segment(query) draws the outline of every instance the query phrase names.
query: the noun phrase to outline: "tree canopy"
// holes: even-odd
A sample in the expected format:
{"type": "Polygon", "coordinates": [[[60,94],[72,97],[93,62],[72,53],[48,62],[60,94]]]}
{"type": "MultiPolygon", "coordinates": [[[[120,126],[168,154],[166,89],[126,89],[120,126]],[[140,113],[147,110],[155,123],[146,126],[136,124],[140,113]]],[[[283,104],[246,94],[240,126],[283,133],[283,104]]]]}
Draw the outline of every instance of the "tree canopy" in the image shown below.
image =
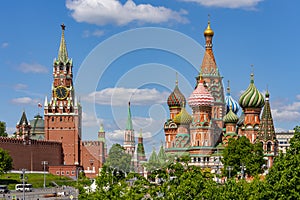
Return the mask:
{"type": "Polygon", "coordinates": [[[12,169],[12,159],[8,152],[7,151],[0,148],[0,174],[2,174],[12,169]]]}
{"type": "Polygon", "coordinates": [[[275,158],[273,165],[268,174],[266,178],[268,184],[274,195],[273,198],[276,199],[300,199],[300,126],[298,126],[294,129],[295,131],[294,137],[290,141],[290,146],[285,155],[281,153],[278,157],[275,158]]]}
{"type": "Polygon", "coordinates": [[[229,172],[228,171],[230,165],[231,169],[231,176],[233,176],[242,171],[242,166],[244,166],[244,173],[253,176],[258,174],[262,172],[262,166],[265,162],[263,158],[263,150],[262,145],[261,143],[257,143],[253,144],[244,136],[243,136],[236,139],[230,139],[227,146],[225,148],[223,152],[223,157],[222,162],[224,166],[224,175],[228,176],[229,172]]]}
{"type": "MultiPolygon", "coordinates": [[[[241,162],[245,164],[247,173],[251,175],[256,175],[252,181],[229,179],[223,184],[218,183],[213,180],[213,174],[199,167],[187,165],[179,159],[175,160],[171,163],[153,171],[147,179],[133,172],[129,173],[126,177],[117,175],[110,166],[104,165],[100,175],[97,179],[97,190],[94,194],[85,195],[84,199],[168,199],[166,200],[180,199],[184,200],[189,199],[201,199],[205,200],[212,199],[220,200],[235,199],[250,199],[254,200],[267,199],[300,199],[300,127],[296,127],[294,136],[290,142],[290,147],[285,155],[281,154],[275,159],[273,165],[265,179],[261,176],[257,175],[262,170],[263,158],[261,143],[251,144],[247,138],[243,137],[236,140],[230,140],[227,147],[224,150],[224,157],[223,162],[228,166],[234,166],[237,170],[231,172],[233,177],[240,169],[241,162]],[[160,180],[153,182],[153,178],[160,180]]],[[[118,145],[117,149],[121,148],[118,145]]]]}
{"type": "Polygon", "coordinates": [[[7,137],[8,135],[6,131],[6,123],[1,121],[0,122],[0,136],[3,137],[7,137]]]}
{"type": "Polygon", "coordinates": [[[131,155],[127,154],[124,149],[120,144],[113,144],[109,152],[108,157],[106,161],[106,166],[110,167],[113,169],[118,170],[118,172],[121,172],[126,173],[130,171],[132,167],[131,162],[131,155]]]}

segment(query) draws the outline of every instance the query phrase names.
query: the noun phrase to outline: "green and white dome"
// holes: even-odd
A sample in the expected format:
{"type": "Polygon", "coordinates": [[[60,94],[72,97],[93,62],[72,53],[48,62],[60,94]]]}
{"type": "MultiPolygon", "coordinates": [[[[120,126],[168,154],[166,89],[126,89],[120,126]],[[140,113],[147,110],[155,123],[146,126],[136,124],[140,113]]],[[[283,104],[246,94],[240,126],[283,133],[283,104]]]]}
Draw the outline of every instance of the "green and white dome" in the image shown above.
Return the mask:
{"type": "Polygon", "coordinates": [[[261,108],[264,106],[265,100],[264,102],[264,97],[258,90],[255,86],[254,83],[254,75],[252,72],[251,76],[251,80],[250,84],[247,89],[241,96],[239,100],[239,103],[242,108],[261,108]]]}

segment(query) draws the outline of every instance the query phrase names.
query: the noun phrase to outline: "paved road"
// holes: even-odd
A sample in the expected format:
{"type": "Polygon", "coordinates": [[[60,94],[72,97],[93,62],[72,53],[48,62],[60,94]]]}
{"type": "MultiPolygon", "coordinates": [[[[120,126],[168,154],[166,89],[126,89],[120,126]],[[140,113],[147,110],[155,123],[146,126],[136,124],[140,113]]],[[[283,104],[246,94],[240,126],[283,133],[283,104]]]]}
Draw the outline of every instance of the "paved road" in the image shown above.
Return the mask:
{"type": "MultiPolygon", "coordinates": [[[[25,200],[50,200],[55,199],[70,200],[73,196],[73,199],[77,199],[78,195],[78,191],[75,188],[71,187],[60,187],[58,188],[45,188],[47,189],[39,188],[35,188],[34,187],[33,192],[25,192],[25,200]],[[51,194],[60,194],[64,193],[66,195],[60,196],[54,196],[54,195],[51,197],[50,198],[51,194]],[[46,195],[50,197],[48,197],[44,196],[46,195]]],[[[10,191],[10,194],[6,194],[4,195],[0,194],[0,200],[7,200],[11,199],[22,200],[23,198],[23,193],[21,192],[17,192],[13,190],[14,191],[10,191]]]]}

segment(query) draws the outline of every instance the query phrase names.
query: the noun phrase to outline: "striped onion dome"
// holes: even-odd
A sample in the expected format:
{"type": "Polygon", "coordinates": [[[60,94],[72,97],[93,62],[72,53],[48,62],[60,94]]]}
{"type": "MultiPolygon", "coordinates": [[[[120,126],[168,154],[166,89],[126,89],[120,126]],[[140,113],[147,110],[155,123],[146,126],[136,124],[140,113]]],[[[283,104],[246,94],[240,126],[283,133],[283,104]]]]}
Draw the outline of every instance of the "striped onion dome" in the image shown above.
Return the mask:
{"type": "Polygon", "coordinates": [[[180,124],[190,124],[192,122],[192,118],[188,112],[186,111],[185,107],[183,107],[180,112],[181,113],[179,113],[175,116],[173,120],[174,120],[175,123],[180,124]]]}
{"type": "Polygon", "coordinates": [[[225,99],[227,111],[225,112],[228,113],[229,111],[231,105],[232,112],[233,111],[236,115],[238,112],[240,107],[237,101],[232,98],[230,94],[230,90],[229,81],[228,82],[227,92],[225,98],[225,99]]]}
{"type": "Polygon", "coordinates": [[[189,106],[192,107],[204,106],[208,106],[212,107],[213,105],[214,99],[210,92],[207,89],[204,85],[203,83],[202,76],[200,76],[200,80],[196,88],[190,96],[188,102],[189,106]]]}
{"type": "Polygon", "coordinates": [[[223,120],[225,124],[228,123],[237,123],[239,119],[237,115],[233,112],[232,106],[230,106],[228,113],[224,116],[223,120]]]}
{"type": "Polygon", "coordinates": [[[264,106],[265,100],[264,102],[264,97],[258,90],[255,86],[254,83],[254,75],[252,72],[251,77],[251,81],[249,86],[246,91],[242,94],[239,100],[239,103],[242,108],[261,108],[264,106]]]}
{"type": "Polygon", "coordinates": [[[173,91],[169,96],[167,100],[167,103],[169,107],[180,107],[183,105],[181,104],[186,104],[186,100],[184,96],[180,91],[178,85],[178,81],[176,81],[176,85],[173,91]]]}

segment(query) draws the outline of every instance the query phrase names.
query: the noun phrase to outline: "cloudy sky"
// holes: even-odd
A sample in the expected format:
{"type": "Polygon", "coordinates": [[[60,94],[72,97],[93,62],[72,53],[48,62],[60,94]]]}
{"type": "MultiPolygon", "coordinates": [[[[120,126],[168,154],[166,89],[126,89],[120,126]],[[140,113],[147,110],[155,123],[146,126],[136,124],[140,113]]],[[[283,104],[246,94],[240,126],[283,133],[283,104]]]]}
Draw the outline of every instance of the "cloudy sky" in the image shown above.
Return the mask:
{"type": "Polygon", "coordinates": [[[215,33],[213,42],[216,61],[224,80],[224,87],[230,79],[232,96],[236,99],[249,85],[251,70],[255,75],[255,85],[263,94],[268,87],[274,121],[277,131],[290,130],[300,123],[300,95],[298,85],[300,64],[299,49],[300,42],[299,11],[300,4],[297,0],[283,1],[259,0],[171,0],[167,1],[155,0],[87,0],[45,1],[1,1],[0,24],[0,61],[2,72],[0,87],[2,92],[0,106],[0,120],[7,122],[7,131],[12,132],[24,109],[29,119],[33,118],[38,112],[42,114],[43,110],[36,107],[39,102],[43,103],[46,95],[50,98],[52,78],[52,64],[57,55],[61,34],[60,24],[64,23],[66,27],[65,35],[69,57],[73,59],[77,93],[83,106],[83,139],[96,139],[99,124],[103,123],[110,141],[122,143],[123,133],[126,122],[128,101],[131,101],[134,128],[137,134],[142,130],[149,151],[164,140],[162,129],[164,121],[169,117],[166,99],[174,87],[177,71],[179,86],[187,98],[192,91],[203,55],[204,40],[203,31],[206,27],[209,13],[212,28],[215,33]],[[253,69],[249,66],[254,65],[253,69]]]}

